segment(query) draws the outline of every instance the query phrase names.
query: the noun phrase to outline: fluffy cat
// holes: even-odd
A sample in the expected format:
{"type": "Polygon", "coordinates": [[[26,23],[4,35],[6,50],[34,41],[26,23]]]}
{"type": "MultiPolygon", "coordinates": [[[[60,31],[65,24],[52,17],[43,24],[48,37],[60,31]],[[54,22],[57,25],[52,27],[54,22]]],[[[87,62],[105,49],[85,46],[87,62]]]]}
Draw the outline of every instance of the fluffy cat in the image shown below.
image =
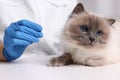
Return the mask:
{"type": "Polygon", "coordinates": [[[61,42],[63,50],[63,54],[57,57],[51,59],[49,63],[47,64],[50,66],[61,66],[68,65],[74,63],[82,65],[93,66],[102,66],[104,65],[116,63],[120,61],[120,35],[120,31],[117,29],[118,28],[111,25],[116,21],[113,19],[107,19],[98,15],[88,12],[85,11],[83,5],[80,3],[78,3],[74,9],[67,22],[63,31],[61,42]]]}

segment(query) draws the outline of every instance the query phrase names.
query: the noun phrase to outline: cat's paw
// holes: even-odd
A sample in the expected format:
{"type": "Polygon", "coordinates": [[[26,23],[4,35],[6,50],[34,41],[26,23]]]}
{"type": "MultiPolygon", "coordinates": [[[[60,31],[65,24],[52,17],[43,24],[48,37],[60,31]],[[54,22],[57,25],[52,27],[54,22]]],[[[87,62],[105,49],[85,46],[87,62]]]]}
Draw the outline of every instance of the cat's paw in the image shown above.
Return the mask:
{"type": "Polygon", "coordinates": [[[106,60],[102,58],[96,57],[92,58],[90,58],[85,61],[85,65],[88,66],[95,67],[99,66],[103,66],[107,64],[106,60]]]}
{"type": "Polygon", "coordinates": [[[57,58],[53,58],[49,61],[48,66],[57,67],[63,66],[67,64],[66,63],[64,59],[63,58],[55,57],[57,58]]]}

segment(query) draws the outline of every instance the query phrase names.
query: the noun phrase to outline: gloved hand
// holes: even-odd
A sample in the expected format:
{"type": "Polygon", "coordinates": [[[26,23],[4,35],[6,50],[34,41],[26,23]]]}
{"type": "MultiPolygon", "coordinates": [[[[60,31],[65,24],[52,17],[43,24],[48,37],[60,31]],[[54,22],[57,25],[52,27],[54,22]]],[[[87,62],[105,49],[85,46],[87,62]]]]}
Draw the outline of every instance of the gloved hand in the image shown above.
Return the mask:
{"type": "Polygon", "coordinates": [[[42,27],[39,25],[33,22],[26,20],[20,20],[20,21],[12,23],[7,29],[6,27],[4,38],[4,45],[3,56],[8,60],[6,61],[11,61],[16,59],[20,57],[23,53],[26,47],[31,44],[35,42],[38,42],[39,40],[39,38],[43,37],[43,35],[41,31],[42,31],[42,27]]]}

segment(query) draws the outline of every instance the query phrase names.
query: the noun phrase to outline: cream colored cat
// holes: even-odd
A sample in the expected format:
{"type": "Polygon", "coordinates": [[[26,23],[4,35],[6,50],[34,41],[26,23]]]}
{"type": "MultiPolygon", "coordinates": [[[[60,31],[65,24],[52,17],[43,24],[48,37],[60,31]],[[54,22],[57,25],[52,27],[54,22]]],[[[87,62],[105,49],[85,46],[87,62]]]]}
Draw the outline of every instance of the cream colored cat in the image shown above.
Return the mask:
{"type": "Polygon", "coordinates": [[[103,17],[85,11],[83,6],[80,2],[75,8],[69,18],[63,31],[61,42],[63,50],[63,54],[61,56],[51,59],[48,65],[51,66],[62,66],[74,63],[82,65],[93,66],[101,66],[109,64],[111,64],[115,63],[120,62],[120,26],[112,26],[112,24],[116,21],[113,19],[107,19],[103,17]]]}

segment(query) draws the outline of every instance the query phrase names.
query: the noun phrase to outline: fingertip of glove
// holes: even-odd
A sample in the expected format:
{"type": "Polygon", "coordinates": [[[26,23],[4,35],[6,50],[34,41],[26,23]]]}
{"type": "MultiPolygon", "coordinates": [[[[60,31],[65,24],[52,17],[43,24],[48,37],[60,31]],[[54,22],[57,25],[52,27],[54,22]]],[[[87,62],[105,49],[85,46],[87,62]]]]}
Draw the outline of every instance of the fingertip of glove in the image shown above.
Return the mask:
{"type": "Polygon", "coordinates": [[[39,25],[39,30],[42,31],[43,29],[41,25],[39,25]]]}
{"type": "Polygon", "coordinates": [[[39,36],[41,38],[44,36],[43,33],[40,33],[39,36]]]}

